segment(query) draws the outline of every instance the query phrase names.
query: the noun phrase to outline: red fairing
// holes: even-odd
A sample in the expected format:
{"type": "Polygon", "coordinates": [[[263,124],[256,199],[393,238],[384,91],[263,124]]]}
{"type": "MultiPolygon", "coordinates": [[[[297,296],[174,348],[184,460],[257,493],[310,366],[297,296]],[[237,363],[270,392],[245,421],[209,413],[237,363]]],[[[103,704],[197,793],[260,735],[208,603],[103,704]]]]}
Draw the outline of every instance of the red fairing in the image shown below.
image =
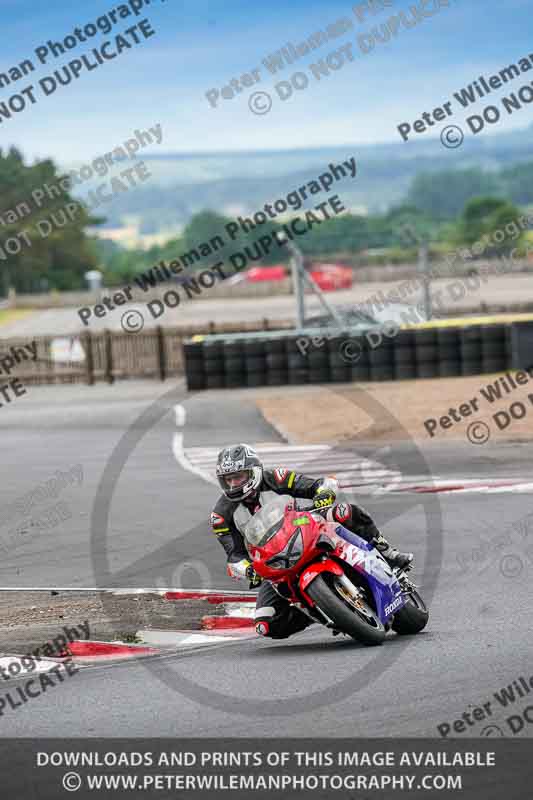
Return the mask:
{"type": "Polygon", "coordinates": [[[254,570],[262,577],[274,582],[296,582],[304,566],[323,555],[323,551],[316,546],[318,540],[321,534],[327,530],[328,526],[326,522],[310,513],[291,510],[286,511],[284,524],[276,534],[262,547],[247,545],[251,557],[254,570]],[[301,532],[303,555],[294,566],[290,566],[288,560],[286,568],[275,568],[266,563],[282,551],[296,531],[301,532]]]}
{"type": "Polygon", "coordinates": [[[335,557],[342,559],[344,540],[335,533],[336,523],[327,521],[312,511],[296,511],[289,506],[286,510],[284,522],[278,531],[262,546],[247,545],[251,558],[253,567],[257,574],[275,584],[285,584],[286,594],[298,603],[303,599],[308,606],[315,605],[306,593],[305,589],[320,573],[329,572],[339,576],[343,574],[342,566],[327,555],[327,551],[324,547],[324,541],[328,542],[335,557]]]}
{"type": "Polygon", "coordinates": [[[311,605],[315,605],[305,591],[309,584],[320,574],[326,572],[332,573],[339,576],[343,575],[343,571],[339,564],[331,559],[312,564],[303,571],[299,579],[299,587],[302,594],[311,605]]]}

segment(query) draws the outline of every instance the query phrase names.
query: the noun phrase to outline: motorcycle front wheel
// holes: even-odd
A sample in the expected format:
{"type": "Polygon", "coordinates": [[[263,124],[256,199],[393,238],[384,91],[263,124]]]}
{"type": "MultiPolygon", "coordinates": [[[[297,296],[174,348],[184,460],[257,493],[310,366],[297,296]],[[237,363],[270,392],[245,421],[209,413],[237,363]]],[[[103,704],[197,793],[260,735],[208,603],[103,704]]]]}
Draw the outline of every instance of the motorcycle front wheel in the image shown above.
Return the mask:
{"type": "Polygon", "coordinates": [[[349,635],[358,641],[370,646],[381,645],[386,635],[386,630],[374,610],[356,593],[352,594],[337,576],[327,573],[322,573],[315,578],[305,591],[316,604],[334,624],[338,630],[349,635]]]}

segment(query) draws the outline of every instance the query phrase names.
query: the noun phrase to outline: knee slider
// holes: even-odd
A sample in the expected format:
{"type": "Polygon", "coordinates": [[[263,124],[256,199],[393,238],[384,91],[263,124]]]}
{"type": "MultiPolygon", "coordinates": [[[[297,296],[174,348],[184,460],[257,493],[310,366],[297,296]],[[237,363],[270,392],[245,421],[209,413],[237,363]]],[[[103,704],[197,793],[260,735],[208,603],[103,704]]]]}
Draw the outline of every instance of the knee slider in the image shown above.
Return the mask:
{"type": "Polygon", "coordinates": [[[258,635],[267,637],[271,635],[270,632],[270,626],[268,621],[258,621],[255,626],[255,630],[258,635]]]}

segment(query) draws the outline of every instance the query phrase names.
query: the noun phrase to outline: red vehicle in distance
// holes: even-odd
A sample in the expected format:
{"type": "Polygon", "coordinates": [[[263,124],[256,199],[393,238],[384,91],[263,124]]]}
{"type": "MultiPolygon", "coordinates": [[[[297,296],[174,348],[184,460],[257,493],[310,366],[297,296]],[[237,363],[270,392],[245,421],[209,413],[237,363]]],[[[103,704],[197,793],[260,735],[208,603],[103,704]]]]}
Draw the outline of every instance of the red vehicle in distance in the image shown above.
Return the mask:
{"type": "Polygon", "coordinates": [[[245,272],[246,281],[252,282],[273,281],[284,280],[287,276],[287,269],[282,265],[273,265],[271,266],[253,267],[245,272]]]}
{"type": "MultiPolygon", "coordinates": [[[[353,273],[351,268],[333,264],[315,264],[308,270],[308,274],[322,291],[332,291],[351,288],[353,284],[353,273]]],[[[263,266],[253,267],[242,274],[241,280],[245,280],[248,282],[281,281],[288,277],[288,269],[283,265],[273,265],[271,266],[263,266]]]]}
{"type": "Polygon", "coordinates": [[[309,271],[310,276],[322,291],[333,291],[343,289],[350,289],[353,284],[353,272],[351,268],[334,264],[329,264],[315,264],[309,271]]]}

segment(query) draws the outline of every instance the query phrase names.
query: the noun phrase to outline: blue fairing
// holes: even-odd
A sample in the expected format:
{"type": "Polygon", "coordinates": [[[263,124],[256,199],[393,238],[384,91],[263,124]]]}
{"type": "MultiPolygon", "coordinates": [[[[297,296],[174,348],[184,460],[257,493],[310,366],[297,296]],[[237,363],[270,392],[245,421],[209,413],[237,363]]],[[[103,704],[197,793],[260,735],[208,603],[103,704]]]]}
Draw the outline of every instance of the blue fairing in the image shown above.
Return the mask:
{"type": "Polygon", "coordinates": [[[368,542],[360,537],[356,534],[339,525],[336,529],[336,533],[350,543],[355,545],[358,547],[369,551],[374,549],[373,545],[368,542]]]}
{"type": "Polygon", "coordinates": [[[364,575],[368,586],[373,594],[379,618],[384,623],[388,621],[392,615],[405,604],[400,586],[391,569],[373,545],[340,525],[336,529],[336,533],[352,545],[364,552],[364,557],[354,565],[358,572],[364,575]]]}

